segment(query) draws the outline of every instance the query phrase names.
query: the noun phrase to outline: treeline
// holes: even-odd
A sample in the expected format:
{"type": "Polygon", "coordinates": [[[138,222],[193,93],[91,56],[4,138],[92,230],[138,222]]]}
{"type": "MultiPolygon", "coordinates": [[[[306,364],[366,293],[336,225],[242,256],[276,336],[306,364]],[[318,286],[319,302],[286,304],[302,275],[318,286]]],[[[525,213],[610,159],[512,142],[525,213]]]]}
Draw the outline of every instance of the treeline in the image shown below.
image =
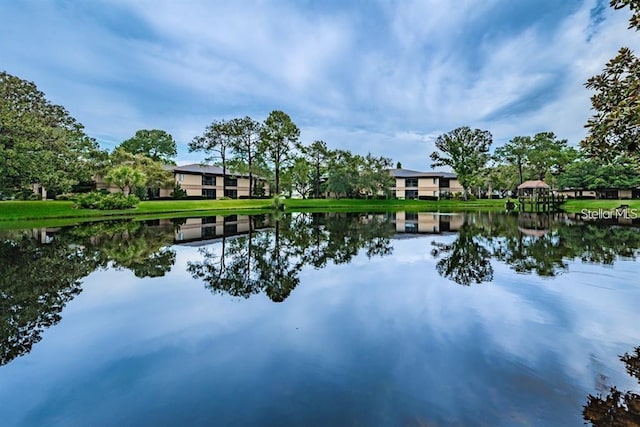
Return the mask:
{"type": "MultiPolygon", "coordinates": [[[[640,185],[640,97],[640,59],[624,46],[615,58],[607,63],[602,73],[589,79],[585,86],[594,92],[591,101],[594,114],[586,123],[588,134],[577,150],[551,132],[541,132],[534,135],[516,136],[503,146],[491,152],[492,136],[490,131],[461,127],[439,136],[435,142],[437,150],[431,154],[431,167],[449,167],[455,172],[466,194],[492,195],[514,191],[524,180],[539,179],[558,189],[569,188],[595,190],[635,188],[640,185]]],[[[121,189],[123,194],[134,193],[141,198],[151,197],[172,181],[171,174],[164,170],[163,165],[174,161],[177,152],[175,139],[163,130],[141,130],[110,153],[100,149],[96,141],[85,133],[83,126],[61,106],[50,103],[35,84],[0,71],[0,197],[33,197],[33,184],[40,184],[53,194],[87,191],[97,174],[121,189]]],[[[392,159],[371,155],[361,156],[346,150],[330,150],[323,141],[301,144],[299,129],[287,114],[281,111],[272,111],[262,123],[248,117],[214,121],[189,143],[189,150],[203,152],[206,156],[203,162],[212,162],[234,172],[257,176],[268,182],[272,194],[298,194],[303,197],[321,197],[328,194],[335,197],[389,197],[393,181],[389,174],[392,159]]],[[[612,0],[611,5],[618,9],[630,7],[633,13],[629,28],[640,30],[637,3],[624,0],[612,0]]],[[[252,187],[249,194],[259,195],[263,185],[252,187]]],[[[175,187],[174,195],[184,194],[175,187]]]]}
{"type": "Polygon", "coordinates": [[[531,136],[516,136],[490,154],[492,139],[491,134],[487,131],[462,127],[440,136],[436,139],[436,147],[440,150],[430,155],[433,161],[432,166],[449,166],[456,172],[459,181],[468,194],[481,196],[498,195],[502,196],[515,192],[519,184],[529,180],[542,180],[555,189],[577,189],[592,190],[598,193],[607,189],[631,189],[640,187],[640,166],[637,152],[621,151],[617,154],[605,158],[595,155],[584,145],[577,149],[569,146],[566,139],[560,139],[552,132],[541,132],[531,136]]]}
{"type": "MultiPolygon", "coordinates": [[[[388,197],[393,181],[388,171],[392,164],[391,159],[370,154],[363,156],[354,154],[347,150],[330,150],[324,141],[318,140],[306,145],[300,142],[300,130],[286,113],[277,110],[271,112],[264,122],[260,123],[249,117],[213,121],[205,130],[203,134],[193,139],[189,146],[190,151],[199,151],[206,154],[205,162],[218,164],[225,172],[229,170],[249,175],[251,182],[255,175],[267,180],[275,194],[297,194],[304,198],[309,197],[322,198],[328,193],[334,197],[370,197],[380,195],[388,197]]],[[[250,194],[259,195],[262,187],[250,188],[250,194]]]]}
{"type": "MultiPolygon", "coordinates": [[[[39,184],[50,193],[66,198],[66,194],[90,191],[97,176],[120,189],[125,196],[132,194],[142,199],[153,198],[160,188],[174,186],[173,176],[163,165],[175,164],[178,144],[168,132],[156,129],[141,129],[110,152],[100,148],[95,139],[86,134],[82,125],[70,115],[64,107],[52,104],[34,84],[4,72],[0,72],[0,198],[38,198],[33,192],[33,184],[39,184]]],[[[248,175],[250,179],[250,195],[263,196],[264,185],[254,186],[255,178],[268,182],[272,194],[298,194],[302,197],[322,197],[328,193],[336,197],[370,197],[376,195],[388,196],[392,182],[387,170],[391,165],[391,159],[371,155],[361,156],[346,150],[330,150],[324,141],[315,141],[307,145],[300,142],[300,130],[287,114],[281,111],[272,111],[263,123],[248,117],[214,121],[189,143],[189,150],[205,153],[204,163],[220,165],[225,171],[248,175]]],[[[185,193],[176,186],[173,193],[177,198],[185,193]]]]}

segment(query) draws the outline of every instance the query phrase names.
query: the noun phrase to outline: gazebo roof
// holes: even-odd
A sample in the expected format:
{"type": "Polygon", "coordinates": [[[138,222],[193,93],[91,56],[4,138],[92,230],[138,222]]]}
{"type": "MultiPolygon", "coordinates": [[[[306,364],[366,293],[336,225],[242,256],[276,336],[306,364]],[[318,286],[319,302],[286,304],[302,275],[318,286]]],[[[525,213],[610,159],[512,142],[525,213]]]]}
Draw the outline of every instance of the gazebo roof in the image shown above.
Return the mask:
{"type": "Polygon", "coordinates": [[[518,186],[518,189],[550,189],[550,186],[545,183],[541,180],[529,180],[524,182],[518,186]]]}

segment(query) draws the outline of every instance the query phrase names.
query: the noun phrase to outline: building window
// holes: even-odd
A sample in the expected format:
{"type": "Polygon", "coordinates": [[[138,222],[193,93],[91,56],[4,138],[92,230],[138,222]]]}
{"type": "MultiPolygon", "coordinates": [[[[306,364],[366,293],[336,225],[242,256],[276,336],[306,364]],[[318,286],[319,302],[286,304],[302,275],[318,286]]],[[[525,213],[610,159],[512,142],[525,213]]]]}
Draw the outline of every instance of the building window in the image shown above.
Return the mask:
{"type": "Polygon", "coordinates": [[[217,221],[217,217],[215,216],[211,216],[209,217],[203,217],[201,222],[203,223],[201,224],[215,224],[217,221]]]}
{"type": "Polygon", "coordinates": [[[238,225],[236,224],[225,224],[224,227],[224,235],[226,236],[233,235],[238,233],[238,225]]]}
{"type": "Polygon", "coordinates": [[[418,221],[418,213],[416,212],[406,212],[405,215],[405,221],[418,221]]]}
{"type": "Polygon", "coordinates": [[[229,215],[224,217],[224,221],[225,223],[230,222],[237,222],[238,218],[237,219],[237,215],[229,215]]]}
{"type": "Polygon", "coordinates": [[[225,193],[224,191],[225,196],[233,199],[237,199],[237,190],[233,189],[234,190],[229,189],[225,189],[225,193]]]}
{"type": "Polygon", "coordinates": [[[215,199],[216,197],[216,190],[214,189],[202,189],[202,195],[204,198],[215,199]]]}
{"type": "Polygon", "coordinates": [[[440,179],[439,187],[442,188],[449,188],[450,186],[450,179],[446,179],[440,179]]]}
{"type": "Polygon", "coordinates": [[[237,178],[233,177],[226,176],[224,180],[225,184],[225,186],[230,187],[237,187],[237,178]]]}
{"type": "Polygon", "coordinates": [[[418,231],[418,224],[416,223],[406,223],[405,226],[405,232],[408,233],[417,233],[418,231]]]}
{"type": "Polygon", "coordinates": [[[405,193],[405,199],[417,199],[418,197],[418,190],[406,190],[405,193]]]}
{"type": "Polygon", "coordinates": [[[438,183],[437,181],[438,179],[437,178],[433,178],[432,182],[434,185],[438,183]]]}
{"type": "Polygon", "coordinates": [[[418,187],[418,178],[406,178],[405,181],[405,187],[418,187]]]}
{"type": "Polygon", "coordinates": [[[202,178],[202,185],[205,186],[215,186],[215,176],[207,175],[203,175],[202,178]]]}
{"type": "Polygon", "coordinates": [[[178,182],[183,182],[184,180],[184,174],[180,173],[178,175],[178,182]]]}
{"type": "Polygon", "coordinates": [[[432,192],[434,197],[435,195],[437,198],[437,192],[435,191],[432,192]]]}

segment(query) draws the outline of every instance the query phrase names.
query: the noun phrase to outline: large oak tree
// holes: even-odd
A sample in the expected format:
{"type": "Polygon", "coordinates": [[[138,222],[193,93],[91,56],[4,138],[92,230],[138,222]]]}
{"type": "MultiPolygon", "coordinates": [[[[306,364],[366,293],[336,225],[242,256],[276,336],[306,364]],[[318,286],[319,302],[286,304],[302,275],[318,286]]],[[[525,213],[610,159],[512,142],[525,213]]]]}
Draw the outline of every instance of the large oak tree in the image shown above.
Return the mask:
{"type": "Polygon", "coordinates": [[[90,180],[93,173],[93,160],[98,150],[97,142],[86,135],[83,126],[71,116],[65,108],[50,102],[35,84],[2,71],[0,75],[0,192],[12,192],[30,189],[32,183],[40,183],[50,191],[59,193],[69,191],[73,185],[90,180]]]}
{"type": "Polygon", "coordinates": [[[439,151],[432,152],[431,157],[432,162],[431,167],[447,166],[451,167],[456,174],[458,180],[466,192],[475,185],[479,184],[481,174],[489,159],[489,148],[492,143],[492,136],[489,131],[477,129],[473,130],[465,126],[453,130],[438,137],[435,142],[436,147],[439,151]]]}

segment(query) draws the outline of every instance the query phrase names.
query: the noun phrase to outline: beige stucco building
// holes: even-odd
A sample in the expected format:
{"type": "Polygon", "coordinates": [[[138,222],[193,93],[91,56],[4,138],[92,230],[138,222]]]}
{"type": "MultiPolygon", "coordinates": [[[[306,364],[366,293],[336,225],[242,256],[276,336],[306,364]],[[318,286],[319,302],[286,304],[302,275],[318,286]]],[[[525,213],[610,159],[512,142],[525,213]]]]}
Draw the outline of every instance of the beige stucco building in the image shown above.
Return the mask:
{"type": "Polygon", "coordinates": [[[621,199],[625,199],[640,198],[640,189],[608,189],[598,190],[576,189],[566,189],[556,192],[569,198],[576,198],[621,199]]]}
{"type": "Polygon", "coordinates": [[[437,199],[463,192],[463,188],[458,181],[455,174],[446,172],[423,172],[405,169],[393,169],[389,171],[395,179],[395,186],[392,190],[393,196],[399,199],[435,198],[437,199]]]}
{"type": "Polygon", "coordinates": [[[401,211],[395,213],[395,220],[396,232],[401,233],[411,233],[438,234],[448,232],[457,231],[464,223],[464,216],[457,214],[441,214],[437,212],[407,212],[401,211]]]}
{"type": "MultiPolygon", "coordinates": [[[[173,173],[173,181],[185,191],[188,197],[201,197],[215,199],[226,197],[234,199],[250,197],[249,177],[245,174],[241,174],[227,170],[224,175],[222,168],[217,166],[196,164],[177,166],[166,165],[165,169],[173,173]]],[[[106,183],[102,177],[96,177],[96,186],[97,190],[106,190],[110,192],[120,192],[121,190],[116,186],[106,183]]],[[[253,188],[262,187],[267,195],[269,191],[268,185],[264,180],[253,176],[253,188]]],[[[157,197],[171,197],[174,190],[173,186],[165,188],[161,188],[157,197]]]]}

